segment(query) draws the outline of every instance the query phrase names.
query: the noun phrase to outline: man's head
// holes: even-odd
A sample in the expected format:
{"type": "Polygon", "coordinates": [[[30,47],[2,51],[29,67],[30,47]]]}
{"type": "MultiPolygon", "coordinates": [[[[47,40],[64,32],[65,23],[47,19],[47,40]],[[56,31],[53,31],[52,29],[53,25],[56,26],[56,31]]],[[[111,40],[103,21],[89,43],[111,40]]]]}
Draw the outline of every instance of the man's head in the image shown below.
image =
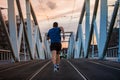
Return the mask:
{"type": "Polygon", "coordinates": [[[58,27],[58,23],[56,22],[54,22],[53,25],[53,27],[58,27]]]}

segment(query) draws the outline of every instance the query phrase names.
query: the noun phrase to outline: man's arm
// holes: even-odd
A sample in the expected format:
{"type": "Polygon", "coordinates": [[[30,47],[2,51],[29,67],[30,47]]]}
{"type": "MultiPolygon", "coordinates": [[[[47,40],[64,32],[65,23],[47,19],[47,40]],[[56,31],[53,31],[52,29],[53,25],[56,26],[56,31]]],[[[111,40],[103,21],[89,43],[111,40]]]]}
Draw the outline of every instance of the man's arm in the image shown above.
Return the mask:
{"type": "Polygon", "coordinates": [[[63,34],[63,40],[65,40],[64,29],[63,27],[60,27],[61,31],[63,34]]]}

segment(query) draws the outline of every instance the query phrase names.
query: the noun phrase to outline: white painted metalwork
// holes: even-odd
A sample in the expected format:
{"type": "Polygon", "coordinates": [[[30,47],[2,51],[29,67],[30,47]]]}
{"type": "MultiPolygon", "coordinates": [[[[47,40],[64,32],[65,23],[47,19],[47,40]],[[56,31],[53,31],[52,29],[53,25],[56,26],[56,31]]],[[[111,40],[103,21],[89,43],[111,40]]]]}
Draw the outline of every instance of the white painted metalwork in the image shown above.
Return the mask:
{"type": "MultiPolygon", "coordinates": [[[[40,40],[39,33],[37,30],[36,40],[36,44],[35,42],[36,46],[35,47],[37,48],[38,54],[37,52],[39,59],[45,59],[44,50],[43,49],[42,42],[40,40]]],[[[38,28],[36,29],[38,30],[38,28]]]]}
{"type": "Polygon", "coordinates": [[[30,48],[32,57],[34,59],[35,56],[34,55],[33,49],[34,50],[33,44],[33,40],[32,33],[33,27],[31,21],[32,23],[31,18],[31,14],[30,1],[28,0],[26,0],[26,8],[27,22],[27,31],[28,39],[30,46],[29,44],[30,48]]]}
{"type": "MultiPolygon", "coordinates": [[[[96,21],[95,19],[93,24],[94,26],[94,32],[96,39],[96,43],[99,45],[99,39],[98,28],[96,22],[96,21]]],[[[99,46],[98,47],[99,50],[99,46]]]]}
{"type": "Polygon", "coordinates": [[[67,58],[74,58],[74,53],[73,55],[74,51],[73,53],[74,49],[75,46],[73,45],[75,44],[74,39],[74,33],[72,31],[69,41],[69,45],[68,49],[67,58]]]}
{"type": "Polygon", "coordinates": [[[78,28],[79,32],[78,33],[78,37],[80,37],[76,40],[75,45],[75,53],[74,58],[79,58],[80,56],[81,44],[82,39],[81,41],[82,38],[81,37],[80,31],[81,33],[80,28],[79,26],[78,28]]]}
{"type": "MultiPolygon", "coordinates": [[[[84,57],[87,58],[88,58],[89,52],[90,47],[92,39],[92,35],[95,34],[96,38],[96,39],[98,50],[97,52],[99,53],[98,57],[100,58],[98,59],[104,59],[107,49],[107,47],[110,37],[112,29],[111,28],[113,28],[115,20],[116,14],[118,9],[118,5],[116,4],[113,14],[110,27],[111,27],[107,34],[107,28],[108,24],[107,26],[108,21],[107,23],[108,11],[108,5],[107,7],[108,3],[107,5],[108,0],[100,0],[100,28],[99,30],[96,22],[96,20],[97,12],[99,4],[99,0],[96,0],[95,3],[93,14],[92,18],[91,27],[90,24],[90,7],[89,9],[90,5],[90,1],[89,0],[85,0],[85,10],[83,5],[83,9],[81,13],[79,24],[76,37],[76,43],[75,54],[75,58],[78,58],[78,54],[80,54],[79,56],[81,55],[81,51],[85,51],[82,53],[84,53],[84,57]],[[85,29],[85,46],[83,40],[83,36],[84,36],[82,32],[83,30],[80,25],[82,25],[82,21],[84,16],[85,11],[86,13],[86,17],[85,22],[86,20],[85,29]],[[78,50],[78,46],[81,46],[79,45],[83,45],[79,48],[81,50],[78,50]]],[[[96,57],[97,54],[95,54],[96,57]]],[[[96,51],[94,52],[96,53],[96,51]]]]}
{"type": "MultiPolygon", "coordinates": [[[[10,37],[7,31],[5,23],[2,17],[2,14],[0,14],[1,15],[0,17],[2,21],[3,22],[0,22],[2,26],[4,26],[7,36],[7,37],[9,40],[9,42],[11,50],[14,61],[20,61],[20,55],[22,56],[23,54],[23,53],[20,52],[21,46],[21,45],[23,42],[24,52],[24,57],[26,61],[28,58],[28,54],[29,52],[30,59],[34,59],[34,57],[38,59],[38,58],[43,59],[45,59],[45,57],[42,44],[42,40],[41,35],[38,24],[34,11],[31,4],[29,0],[26,0],[26,11],[27,21],[26,19],[27,25],[26,25],[24,21],[25,21],[23,17],[21,6],[20,2],[17,0],[16,1],[18,9],[19,15],[20,16],[19,23],[16,22],[15,7],[15,0],[8,0],[8,11],[9,23],[10,33],[10,37]],[[20,24],[18,33],[18,37],[17,34],[17,24],[20,24]],[[32,23],[31,18],[32,15],[34,21],[33,22],[35,23],[32,23]],[[27,53],[26,51],[27,48],[27,53]],[[34,31],[33,29],[34,27],[34,31]]],[[[22,59],[24,58],[21,58],[21,60],[22,59]]]]}
{"type": "Polygon", "coordinates": [[[17,34],[17,29],[16,20],[15,7],[15,0],[8,0],[8,16],[9,24],[10,38],[13,48],[14,54],[16,58],[17,61],[20,61],[18,47],[17,34]]]}
{"type": "Polygon", "coordinates": [[[39,44],[38,49],[39,47],[38,51],[39,50],[40,59],[45,59],[45,56],[43,47],[41,42],[40,41],[39,39],[39,44]]]}
{"type": "MultiPolygon", "coordinates": [[[[99,59],[104,59],[107,50],[109,39],[110,41],[110,36],[112,32],[118,9],[118,1],[120,1],[120,0],[117,0],[113,14],[110,25],[108,33],[107,32],[107,16],[108,18],[107,2],[108,0],[95,0],[95,4],[93,13],[91,25],[90,22],[90,0],[85,0],[80,18],[78,28],[76,39],[76,43],[74,39],[74,34],[72,33],[69,40],[68,54],[67,57],[70,58],[79,58],[81,57],[88,58],[89,52],[90,47],[92,39],[92,35],[94,34],[96,35],[97,43],[98,47],[99,59]],[[100,5],[100,31],[98,28],[96,20],[97,12],[99,4],[99,1],[101,2],[100,5]],[[85,34],[83,35],[82,23],[83,21],[84,15],[85,17],[85,23],[86,21],[84,28],[85,26],[85,34]],[[84,38],[85,35],[85,40],[84,38]],[[86,16],[85,14],[86,12],[86,16]],[[84,43],[85,41],[85,45],[84,43]]],[[[15,8],[15,0],[8,0],[8,15],[9,21],[10,37],[9,34],[7,32],[6,26],[4,22],[5,22],[1,15],[0,17],[2,20],[1,22],[0,20],[0,24],[4,26],[7,36],[8,40],[10,38],[9,42],[13,58],[16,61],[20,61],[20,54],[19,56],[21,46],[22,38],[24,43],[24,51],[25,61],[27,58],[26,54],[27,52],[25,50],[27,48],[28,50],[29,55],[31,59],[38,58],[36,59],[41,59],[50,58],[51,56],[50,47],[49,49],[50,44],[48,40],[46,40],[46,35],[44,41],[42,44],[42,40],[39,27],[34,11],[30,2],[30,0],[26,0],[26,9],[27,23],[27,27],[25,24],[22,12],[21,6],[19,0],[16,0],[18,8],[18,10],[21,21],[19,32],[17,37],[17,30],[15,8]],[[32,24],[31,15],[33,18],[33,26],[32,24]],[[45,45],[45,48],[43,48],[43,45],[45,45]],[[25,45],[27,45],[27,47],[26,46],[25,45]]],[[[119,54],[118,61],[120,61],[120,27],[119,30],[119,48],[118,52],[119,54]]],[[[3,55],[1,58],[5,59],[5,57],[3,55]]],[[[119,22],[119,28],[120,26],[120,20],[119,22]]],[[[9,54],[8,57],[6,58],[9,58],[9,54]]],[[[120,16],[120,11],[119,14],[120,16]]],[[[95,53],[94,51],[93,53],[95,53]]],[[[110,53],[112,53],[111,51],[110,53]]]]}
{"type": "Polygon", "coordinates": [[[77,46],[78,44],[77,49],[77,55],[79,55],[79,57],[83,58],[84,57],[81,51],[85,51],[83,50],[82,49],[84,45],[83,43],[83,39],[82,36],[83,38],[82,33],[83,35],[82,29],[82,25],[80,23],[79,26],[78,31],[79,29],[78,35],[79,39],[78,37],[78,42],[77,46]]]}
{"type": "Polygon", "coordinates": [[[93,39],[92,46],[92,52],[91,56],[94,60],[94,44],[95,46],[94,41],[94,36],[95,38],[94,34],[94,30],[93,32],[92,41],[93,39]]]}
{"type": "Polygon", "coordinates": [[[110,39],[113,29],[116,19],[119,7],[119,3],[120,2],[116,1],[113,13],[110,24],[107,36],[105,43],[106,44],[102,47],[104,47],[103,50],[102,54],[103,54],[100,59],[104,59],[104,57],[105,57],[108,46],[110,39]]]}
{"type": "Polygon", "coordinates": [[[119,1],[119,15],[118,13],[119,20],[119,24],[118,22],[119,26],[118,24],[119,28],[119,43],[118,56],[118,60],[120,63],[120,0],[119,1]]]}
{"type": "Polygon", "coordinates": [[[75,59],[80,58],[80,50],[81,46],[79,40],[75,42],[75,47],[74,58],[77,58],[75,59]]]}
{"type": "Polygon", "coordinates": [[[50,49],[50,43],[47,39],[47,34],[45,34],[44,39],[44,47],[45,55],[47,56],[44,56],[48,59],[50,59],[52,56],[50,49]]]}
{"type": "Polygon", "coordinates": [[[88,49],[87,48],[89,44],[89,38],[90,34],[89,36],[90,30],[90,0],[84,0],[86,1],[85,12],[86,10],[86,15],[84,16],[86,16],[85,20],[86,18],[85,29],[85,49],[84,54],[85,52],[84,57],[86,57],[88,55],[87,52],[88,49]]]}
{"type": "Polygon", "coordinates": [[[23,33],[23,25],[22,21],[21,21],[19,33],[18,38],[18,50],[20,53],[20,48],[22,39],[23,33]]]}
{"type": "Polygon", "coordinates": [[[20,2],[19,0],[16,0],[16,2],[18,9],[19,15],[23,24],[24,35],[25,37],[24,36],[26,43],[28,52],[27,50],[28,53],[29,51],[30,59],[33,59],[31,50],[30,49],[30,45],[28,39],[27,31],[25,22],[22,11],[21,7],[20,2]]]}
{"type": "Polygon", "coordinates": [[[107,20],[108,14],[107,16],[108,12],[107,5],[107,0],[101,0],[100,9],[101,14],[100,15],[100,31],[99,42],[98,46],[99,46],[98,52],[99,50],[99,58],[101,59],[103,56],[103,51],[106,40],[107,34],[107,22],[108,18],[107,20]]]}
{"type": "MultiPolygon", "coordinates": [[[[84,46],[83,42],[83,38],[81,37],[83,37],[82,26],[83,17],[85,13],[85,0],[84,3],[80,17],[77,31],[76,37],[76,41],[81,42],[77,45],[82,47],[79,47],[80,50],[77,49],[78,51],[75,50],[75,52],[78,52],[81,58],[85,56],[82,55],[85,55],[81,53],[85,50],[82,49],[84,49],[83,45],[84,46]]],[[[76,54],[77,53],[75,53],[75,54],[76,54]]]]}
{"type": "Polygon", "coordinates": [[[26,48],[25,43],[26,45],[25,40],[24,31],[23,33],[23,40],[24,52],[24,60],[27,61],[26,52],[26,48]]]}
{"type": "Polygon", "coordinates": [[[80,49],[80,53],[81,57],[84,56],[84,58],[88,58],[90,43],[91,45],[92,33],[93,35],[94,24],[93,26],[95,19],[96,21],[96,15],[98,6],[99,0],[96,0],[95,2],[95,6],[94,10],[93,15],[91,26],[91,29],[90,26],[90,10],[89,5],[90,7],[90,1],[85,1],[83,7],[82,12],[80,18],[78,29],[77,34],[76,40],[79,40],[77,39],[81,40],[80,46],[81,45],[82,45],[80,49]],[[86,15],[86,29],[85,34],[83,35],[83,34],[82,30],[83,31],[81,24],[82,26],[82,23],[85,11],[88,15],[86,15]],[[88,26],[90,28],[87,29],[88,26]],[[85,35],[85,38],[84,40],[84,36],[85,35]],[[79,33],[79,37],[78,35],[79,33]],[[85,41],[85,45],[84,43],[85,41]]]}

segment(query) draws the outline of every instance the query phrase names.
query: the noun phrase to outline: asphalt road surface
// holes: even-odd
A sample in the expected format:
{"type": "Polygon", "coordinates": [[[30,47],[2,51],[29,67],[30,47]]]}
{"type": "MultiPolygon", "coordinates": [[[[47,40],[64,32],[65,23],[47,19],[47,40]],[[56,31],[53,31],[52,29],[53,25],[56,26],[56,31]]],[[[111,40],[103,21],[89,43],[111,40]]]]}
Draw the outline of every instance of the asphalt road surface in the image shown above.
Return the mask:
{"type": "Polygon", "coordinates": [[[25,62],[14,63],[8,64],[0,65],[0,80],[120,80],[120,63],[117,62],[107,61],[94,60],[88,59],[69,59],[71,60],[62,59],[60,63],[60,68],[59,72],[54,72],[53,69],[53,65],[51,61],[49,60],[37,60],[25,62]]]}

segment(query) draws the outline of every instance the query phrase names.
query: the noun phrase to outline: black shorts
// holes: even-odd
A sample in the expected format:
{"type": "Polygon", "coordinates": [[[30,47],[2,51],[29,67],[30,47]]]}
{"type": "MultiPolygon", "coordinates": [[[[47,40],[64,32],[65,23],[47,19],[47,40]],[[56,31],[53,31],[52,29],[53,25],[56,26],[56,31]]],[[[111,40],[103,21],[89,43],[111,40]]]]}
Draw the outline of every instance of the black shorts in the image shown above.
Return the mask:
{"type": "Polygon", "coordinates": [[[53,50],[60,51],[62,46],[61,43],[51,43],[50,48],[51,52],[53,50]]]}

